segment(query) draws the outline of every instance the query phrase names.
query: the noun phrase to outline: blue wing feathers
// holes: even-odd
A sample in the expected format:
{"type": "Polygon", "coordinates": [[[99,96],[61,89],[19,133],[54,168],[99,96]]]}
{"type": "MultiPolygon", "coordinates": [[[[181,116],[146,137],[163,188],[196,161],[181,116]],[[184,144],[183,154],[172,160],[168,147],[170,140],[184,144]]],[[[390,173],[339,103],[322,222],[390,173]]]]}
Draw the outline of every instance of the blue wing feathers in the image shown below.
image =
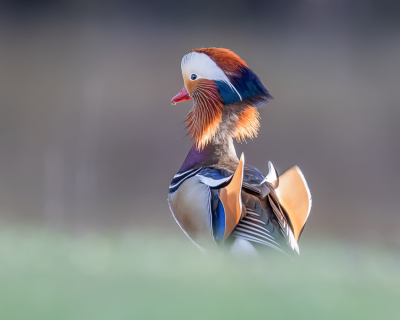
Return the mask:
{"type": "Polygon", "coordinates": [[[214,239],[218,242],[216,243],[221,243],[223,239],[225,230],[225,211],[221,201],[219,201],[218,204],[216,211],[213,214],[213,223],[214,239]]]}

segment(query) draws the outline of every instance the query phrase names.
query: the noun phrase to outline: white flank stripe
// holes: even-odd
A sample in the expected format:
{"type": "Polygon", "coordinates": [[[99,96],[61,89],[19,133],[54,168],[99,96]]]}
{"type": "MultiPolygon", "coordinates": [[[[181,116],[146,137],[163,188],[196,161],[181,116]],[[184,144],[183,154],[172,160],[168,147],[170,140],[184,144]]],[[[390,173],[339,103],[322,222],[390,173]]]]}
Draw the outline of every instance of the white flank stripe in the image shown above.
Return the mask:
{"type": "Polygon", "coordinates": [[[263,231],[268,232],[266,233],[270,233],[269,230],[266,229],[262,226],[261,226],[249,221],[246,220],[248,219],[243,219],[239,222],[242,223],[244,223],[248,225],[251,225],[260,229],[263,231]]]}
{"type": "Polygon", "coordinates": [[[278,243],[273,240],[275,240],[272,236],[265,234],[260,234],[258,230],[254,230],[257,232],[254,232],[250,231],[251,227],[241,225],[242,228],[236,229],[239,230],[242,232],[250,233],[268,240],[269,241],[271,241],[278,245],[279,245],[278,243]]]}
{"type": "MultiPolygon", "coordinates": [[[[274,241],[276,243],[274,240],[276,240],[269,234],[265,233],[265,229],[264,231],[263,229],[264,232],[263,232],[259,230],[249,226],[245,224],[239,224],[238,227],[241,228],[243,228],[247,231],[245,232],[249,232],[253,233],[254,232],[249,231],[252,230],[256,233],[253,234],[257,234],[258,236],[262,236],[262,234],[266,236],[269,240],[274,241]]],[[[244,229],[240,229],[242,230],[244,229]]]]}
{"type": "Polygon", "coordinates": [[[261,223],[265,225],[267,224],[261,220],[256,219],[248,216],[247,216],[243,219],[247,219],[257,222],[261,223]]]}
{"type": "Polygon", "coordinates": [[[259,216],[261,216],[259,214],[255,212],[248,209],[246,209],[247,213],[252,215],[259,216]]]}

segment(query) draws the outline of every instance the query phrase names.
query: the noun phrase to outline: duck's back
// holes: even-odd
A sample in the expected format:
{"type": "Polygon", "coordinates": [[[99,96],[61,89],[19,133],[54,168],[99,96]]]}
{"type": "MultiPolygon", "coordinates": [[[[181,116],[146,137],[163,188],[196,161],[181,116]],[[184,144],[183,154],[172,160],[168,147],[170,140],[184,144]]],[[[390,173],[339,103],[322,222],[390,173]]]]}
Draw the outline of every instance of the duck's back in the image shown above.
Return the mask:
{"type": "Polygon", "coordinates": [[[226,231],[227,212],[221,199],[221,190],[229,184],[234,173],[231,169],[216,166],[192,169],[176,174],[169,187],[169,201],[172,212],[178,224],[189,238],[201,249],[206,249],[211,246],[219,246],[225,243],[232,246],[233,250],[243,250],[243,246],[238,247],[238,243],[249,242],[251,246],[246,243],[247,250],[275,250],[285,253],[289,253],[293,251],[286,241],[283,233],[288,231],[282,227],[282,223],[277,216],[271,203],[274,198],[270,196],[275,193],[272,185],[265,181],[265,176],[257,169],[249,165],[244,165],[241,195],[242,211],[241,218],[235,227],[227,236],[226,231]]]}

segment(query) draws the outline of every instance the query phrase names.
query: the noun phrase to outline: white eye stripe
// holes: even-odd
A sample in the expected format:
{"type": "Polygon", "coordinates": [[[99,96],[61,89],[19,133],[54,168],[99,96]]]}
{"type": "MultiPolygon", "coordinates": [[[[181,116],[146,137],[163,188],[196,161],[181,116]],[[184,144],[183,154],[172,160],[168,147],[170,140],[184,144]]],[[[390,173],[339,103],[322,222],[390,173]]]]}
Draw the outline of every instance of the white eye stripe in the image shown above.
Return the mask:
{"type": "Polygon", "coordinates": [[[195,52],[190,52],[183,57],[181,64],[181,66],[183,77],[187,77],[190,78],[193,74],[197,75],[197,79],[203,78],[215,81],[221,81],[227,84],[232,90],[236,92],[242,101],[242,97],[230,81],[226,75],[209,56],[203,53],[195,52]]]}

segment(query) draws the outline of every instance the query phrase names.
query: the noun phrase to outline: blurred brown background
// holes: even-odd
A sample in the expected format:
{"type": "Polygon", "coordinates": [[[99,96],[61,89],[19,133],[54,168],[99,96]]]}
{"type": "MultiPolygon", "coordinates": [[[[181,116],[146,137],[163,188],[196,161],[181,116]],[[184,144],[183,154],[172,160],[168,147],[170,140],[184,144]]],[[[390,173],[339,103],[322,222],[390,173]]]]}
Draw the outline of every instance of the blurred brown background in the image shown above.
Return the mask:
{"type": "Polygon", "coordinates": [[[384,0],[325,1],[195,1],[50,1],[9,1],[0,2],[0,223],[5,224],[23,224],[75,230],[116,230],[146,228],[182,234],[171,215],[166,201],[169,184],[191,146],[182,122],[192,102],[172,106],[170,100],[183,86],[179,62],[185,53],[194,48],[215,46],[228,48],[239,54],[258,75],[276,99],[261,109],[262,127],[257,139],[236,147],[239,154],[244,150],[247,162],[265,172],[270,159],[281,173],[296,163],[304,171],[313,195],[313,207],[304,237],[316,236],[343,237],[357,241],[373,239],[400,245],[399,165],[400,145],[400,2],[384,0]]]}

